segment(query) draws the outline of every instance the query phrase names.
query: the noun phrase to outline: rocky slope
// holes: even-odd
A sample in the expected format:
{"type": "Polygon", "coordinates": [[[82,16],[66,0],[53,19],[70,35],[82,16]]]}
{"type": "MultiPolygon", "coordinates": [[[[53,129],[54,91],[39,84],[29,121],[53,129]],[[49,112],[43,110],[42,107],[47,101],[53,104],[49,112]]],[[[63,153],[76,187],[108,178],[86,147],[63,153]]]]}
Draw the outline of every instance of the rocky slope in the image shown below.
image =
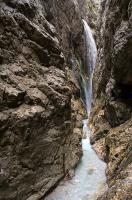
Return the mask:
{"type": "Polygon", "coordinates": [[[121,1],[109,0],[103,0],[101,3],[100,20],[98,28],[98,59],[96,69],[94,75],[94,97],[93,110],[90,123],[93,133],[91,140],[97,150],[106,161],[108,165],[107,172],[109,189],[100,197],[97,199],[106,200],[132,200],[132,195],[131,191],[132,185],[132,53],[132,1],[130,0],[121,1]],[[105,150],[105,155],[101,153],[105,150]],[[96,148],[99,144],[100,148],[96,148]]]}
{"type": "Polygon", "coordinates": [[[81,135],[80,127],[82,107],[80,101],[80,95],[78,81],[79,62],[83,62],[83,43],[81,23],[81,18],[83,15],[83,9],[79,1],[71,0],[50,0],[46,1],[38,0],[1,0],[0,3],[0,200],[38,200],[67,173],[67,171],[74,167],[79,160],[81,153],[81,147],[80,143],[81,135]],[[76,79],[73,77],[72,68],[74,68],[74,73],[76,79]]]}

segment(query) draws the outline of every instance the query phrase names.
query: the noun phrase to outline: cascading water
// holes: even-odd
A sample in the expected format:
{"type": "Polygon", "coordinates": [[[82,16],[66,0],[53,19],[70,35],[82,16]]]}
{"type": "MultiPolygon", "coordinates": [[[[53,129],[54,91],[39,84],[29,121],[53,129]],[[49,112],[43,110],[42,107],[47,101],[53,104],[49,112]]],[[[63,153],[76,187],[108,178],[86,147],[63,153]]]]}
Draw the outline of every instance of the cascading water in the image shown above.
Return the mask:
{"type": "Polygon", "coordinates": [[[90,28],[85,20],[82,20],[84,25],[85,42],[86,46],[86,63],[87,69],[85,73],[87,72],[87,74],[85,74],[85,79],[84,77],[83,85],[85,96],[85,102],[88,116],[90,115],[92,99],[92,84],[93,74],[96,62],[97,52],[97,50],[94,38],[93,37],[92,32],[90,28]]]}
{"type": "Polygon", "coordinates": [[[65,181],[60,182],[59,186],[48,196],[44,199],[47,200],[96,200],[98,195],[99,194],[104,190],[105,186],[106,179],[105,172],[106,164],[101,160],[100,160],[95,152],[92,148],[90,144],[89,136],[90,132],[87,125],[87,120],[83,120],[83,131],[84,133],[87,137],[84,139],[82,139],[82,142],[83,156],[75,171],[75,175],[71,180],[65,181]]]}
{"type": "MultiPolygon", "coordinates": [[[[83,155],[82,159],[75,171],[75,176],[70,180],[66,181],[62,181],[56,189],[48,196],[47,196],[45,200],[96,200],[97,198],[98,192],[99,194],[103,188],[104,190],[104,185],[106,181],[105,171],[106,165],[103,161],[99,159],[97,155],[91,146],[89,136],[90,138],[90,131],[88,127],[88,120],[84,120],[83,123],[83,132],[86,137],[82,139],[82,143],[83,155]]],[[[87,70],[87,74],[82,74],[83,87],[85,92],[85,96],[87,112],[89,117],[89,115],[91,110],[92,94],[92,85],[93,71],[95,66],[97,53],[96,46],[95,42],[93,38],[92,33],[90,29],[85,20],[84,21],[83,19],[86,44],[86,54],[87,70]]]]}

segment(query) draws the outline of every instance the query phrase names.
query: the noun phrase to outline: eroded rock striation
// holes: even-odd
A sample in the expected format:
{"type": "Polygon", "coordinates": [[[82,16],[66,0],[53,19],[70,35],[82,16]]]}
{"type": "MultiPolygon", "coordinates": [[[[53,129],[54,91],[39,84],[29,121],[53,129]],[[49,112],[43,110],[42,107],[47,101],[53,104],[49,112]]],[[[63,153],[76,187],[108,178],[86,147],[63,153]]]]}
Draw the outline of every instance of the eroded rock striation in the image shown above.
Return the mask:
{"type": "Polygon", "coordinates": [[[98,60],[94,75],[94,104],[90,122],[93,133],[91,140],[97,150],[106,161],[108,165],[107,170],[108,184],[109,188],[102,196],[97,199],[102,200],[119,200],[132,199],[132,195],[131,191],[132,185],[132,53],[132,0],[118,1],[103,0],[101,3],[100,20],[98,28],[98,60]],[[101,148],[97,148],[98,145],[102,145],[101,148]],[[105,150],[105,154],[101,153],[105,150]]]}
{"type": "Polygon", "coordinates": [[[46,1],[38,0],[1,0],[0,3],[0,200],[37,200],[44,196],[50,188],[54,186],[65,174],[69,170],[75,166],[79,160],[81,153],[81,147],[80,143],[81,135],[80,127],[81,117],[81,111],[82,107],[80,101],[80,95],[78,83],[72,76],[72,66],[76,67],[80,61],[83,62],[82,50],[83,50],[82,44],[81,19],[82,14],[79,13],[81,7],[79,1],[67,0],[46,1]]]}

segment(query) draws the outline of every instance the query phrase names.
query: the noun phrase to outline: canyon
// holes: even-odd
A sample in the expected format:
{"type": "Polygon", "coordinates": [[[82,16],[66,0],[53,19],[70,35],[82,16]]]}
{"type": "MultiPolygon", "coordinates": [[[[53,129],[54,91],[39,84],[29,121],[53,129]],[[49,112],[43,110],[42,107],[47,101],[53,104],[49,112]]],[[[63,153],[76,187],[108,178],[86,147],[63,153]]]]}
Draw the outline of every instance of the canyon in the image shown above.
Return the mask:
{"type": "Polygon", "coordinates": [[[132,53],[132,4],[132,0],[123,1],[107,0],[101,2],[100,18],[98,22],[97,38],[98,52],[98,57],[93,79],[94,95],[92,112],[90,122],[90,126],[92,131],[91,142],[95,147],[95,148],[100,155],[107,163],[107,180],[109,188],[104,194],[104,195],[98,198],[102,200],[119,200],[132,199],[132,151],[132,53]]]}
{"type": "MultiPolygon", "coordinates": [[[[93,200],[132,200],[132,194],[132,85],[132,0],[38,0],[0,0],[0,200],[40,200],[45,199],[48,194],[57,187],[60,181],[67,177],[74,178],[74,169],[78,170],[83,153],[82,149],[84,138],[82,131],[83,124],[82,120],[87,117],[86,109],[89,113],[89,127],[91,131],[90,140],[92,147],[96,152],[99,158],[106,162],[107,168],[106,170],[107,186],[104,191],[99,194],[93,200]],[[84,19],[91,29],[97,45],[97,61],[95,66],[94,73],[88,73],[87,61],[86,57],[91,57],[90,53],[86,56],[86,51],[85,29],[82,19],[84,19]],[[91,79],[90,86],[93,86],[93,97],[89,106],[87,102],[90,92],[86,97],[85,88],[91,79]]],[[[84,160],[88,162],[87,155],[84,160]]],[[[92,200],[86,197],[85,200],[92,200]]]]}

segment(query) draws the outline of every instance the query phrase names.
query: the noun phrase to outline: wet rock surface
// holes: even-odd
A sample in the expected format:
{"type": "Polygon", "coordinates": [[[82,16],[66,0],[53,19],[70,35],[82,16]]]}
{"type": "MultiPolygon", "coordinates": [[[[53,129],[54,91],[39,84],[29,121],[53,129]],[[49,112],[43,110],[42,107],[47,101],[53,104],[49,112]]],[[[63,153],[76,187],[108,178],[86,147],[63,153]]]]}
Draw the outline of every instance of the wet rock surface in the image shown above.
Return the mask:
{"type": "Polygon", "coordinates": [[[115,1],[105,0],[101,2],[100,20],[98,28],[98,40],[97,38],[98,46],[98,59],[97,64],[94,75],[94,97],[93,110],[91,117],[90,125],[93,133],[91,141],[94,145],[96,150],[102,155],[106,161],[108,166],[107,169],[107,173],[109,189],[103,195],[97,199],[106,200],[117,200],[132,199],[132,195],[131,191],[132,185],[132,166],[131,164],[132,138],[132,71],[131,53],[132,29],[131,19],[132,19],[132,0],[124,1],[115,1]],[[102,148],[105,149],[105,155],[102,154],[102,148]]]}
{"type": "Polygon", "coordinates": [[[87,120],[83,120],[83,134],[85,134],[85,138],[82,139],[82,146],[83,154],[82,158],[75,171],[75,174],[71,171],[66,177],[64,181],[61,181],[59,185],[52,193],[47,196],[45,200],[93,200],[97,199],[97,196],[105,191],[107,187],[106,182],[106,173],[105,175],[106,163],[99,159],[99,158],[95,152],[90,144],[89,135],[90,137],[90,131],[87,125],[89,120],[85,119],[87,120]]]}
{"type": "MultiPolygon", "coordinates": [[[[80,94],[78,85],[73,78],[68,63],[68,53],[71,47],[69,35],[73,30],[79,35],[81,28],[81,17],[79,14],[79,7],[76,1],[56,1],[12,0],[1,1],[0,2],[0,200],[12,200],[16,199],[23,200],[37,200],[44,196],[66,173],[66,172],[74,167],[78,162],[82,153],[80,142],[82,136],[81,132],[82,106],[80,102],[80,94]],[[66,6],[65,11],[64,8],[64,3],[66,6]]],[[[78,50],[81,56],[81,48],[82,39],[79,39],[78,50]]],[[[73,51],[70,55],[74,55],[73,51]]]]}

